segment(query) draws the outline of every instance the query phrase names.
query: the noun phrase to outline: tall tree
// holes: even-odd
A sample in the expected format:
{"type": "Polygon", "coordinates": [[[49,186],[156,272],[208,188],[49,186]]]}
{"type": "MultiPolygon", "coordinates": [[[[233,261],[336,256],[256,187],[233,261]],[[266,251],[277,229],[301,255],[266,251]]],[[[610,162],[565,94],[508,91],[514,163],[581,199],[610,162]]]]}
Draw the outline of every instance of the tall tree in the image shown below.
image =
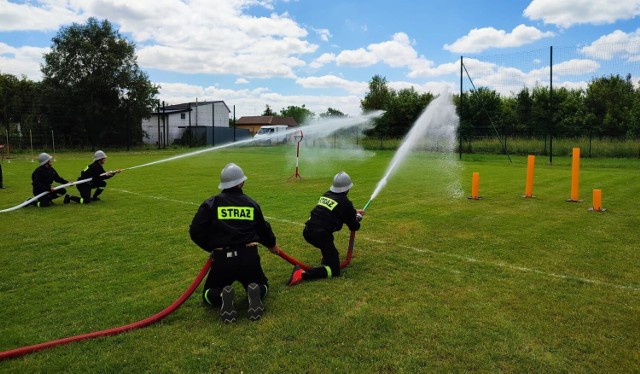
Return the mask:
{"type": "Polygon", "coordinates": [[[262,112],[262,116],[273,116],[277,114],[271,109],[271,107],[267,104],[263,113],[262,112]]]}
{"type": "Polygon", "coordinates": [[[320,114],[319,117],[322,118],[331,118],[342,117],[346,117],[346,115],[342,112],[336,109],[329,107],[326,112],[320,114]]]}
{"type": "MultiPolygon", "coordinates": [[[[30,130],[37,130],[41,127],[40,106],[42,101],[41,94],[41,84],[29,80],[23,75],[21,79],[9,74],[0,74],[0,123],[6,130],[13,139],[14,146],[23,146],[15,142],[27,142],[30,130]]],[[[40,145],[40,140],[37,136],[36,145],[40,145]]]]}
{"type": "MultiPolygon", "coordinates": [[[[386,78],[379,75],[374,75],[369,83],[369,91],[360,102],[361,109],[366,112],[378,110],[387,110],[393,98],[396,94],[394,90],[388,87],[386,78]]],[[[386,113],[375,120],[375,127],[372,129],[365,132],[366,135],[389,136],[392,134],[390,116],[386,113]]]]}
{"type": "Polygon", "coordinates": [[[385,115],[388,127],[384,134],[396,137],[401,137],[405,135],[428,105],[434,98],[434,94],[428,93],[420,94],[413,87],[406,89],[402,89],[390,97],[385,115]]]}
{"type": "Polygon", "coordinates": [[[595,118],[596,126],[600,128],[600,134],[607,137],[622,138],[626,136],[628,131],[632,128],[632,117],[634,102],[634,90],[630,74],[624,79],[618,75],[595,79],[589,83],[586,93],[585,102],[589,111],[595,118]]]}
{"type": "Polygon", "coordinates": [[[360,102],[361,109],[364,111],[385,110],[391,98],[394,94],[393,90],[388,87],[386,78],[379,75],[374,75],[369,83],[369,91],[360,102]]]}
{"type": "Polygon", "coordinates": [[[533,134],[544,137],[555,135],[555,128],[552,123],[552,119],[550,116],[550,91],[548,87],[538,86],[532,90],[531,97],[531,108],[529,124],[530,124],[530,130],[533,134]]]}
{"type": "Polygon", "coordinates": [[[633,106],[631,112],[631,120],[629,132],[628,136],[638,139],[640,138],[640,88],[636,88],[633,95],[634,99],[633,106]]]}
{"type": "Polygon", "coordinates": [[[515,113],[516,119],[515,130],[517,135],[524,136],[532,136],[532,130],[530,125],[531,121],[531,114],[533,102],[529,89],[525,87],[516,95],[515,100],[515,113]]]}
{"type": "Polygon", "coordinates": [[[468,121],[474,136],[487,137],[493,137],[498,135],[503,136],[502,133],[497,134],[499,122],[498,121],[501,115],[501,100],[500,96],[495,90],[491,90],[485,87],[480,87],[471,91],[469,95],[465,97],[466,111],[465,117],[468,121]]]}
{"type": "Polygon", "coordinates": [[[142,140],[141,119],[147,116],[152,110],[159,87],[150,82],[147,75],[139,69],[135,52],[135,45],[124,38],[112,26],[108,20],[99,21],[90,17],[85,25],[75,24],[62,28],[52,40],[53,44],[50,52],[45,54],[42,68],[45,91],[55,109],[48,112],[52,127],[61,130],[59,136],[65,133],[67,142],[88,143],[93,149],[98,145],[116,144],[120,145],[129,144],[129,140],[138,141],[142,140]]]}
{"type": "Polygon", "coordinates": [[[295,106],[290,106],[280,111],[280,115],[284,117],[293,117],[298,124],[306,123],[305,122],[314,118],[315,114],[305,107],[304,103],[301,107],[295,106]]]}
{"type": "Polygon", "coordinates": [[[560,137],[577,137],[586,135],[588,131],[588,126],[587,117],[584,105],[584,92],[580,89],[576,89],[570,90],[564,87],[558,89],[554,89],[554,102],[556,103],[554,113],[554,122],[556,126],[556,134],[560,137]]]}

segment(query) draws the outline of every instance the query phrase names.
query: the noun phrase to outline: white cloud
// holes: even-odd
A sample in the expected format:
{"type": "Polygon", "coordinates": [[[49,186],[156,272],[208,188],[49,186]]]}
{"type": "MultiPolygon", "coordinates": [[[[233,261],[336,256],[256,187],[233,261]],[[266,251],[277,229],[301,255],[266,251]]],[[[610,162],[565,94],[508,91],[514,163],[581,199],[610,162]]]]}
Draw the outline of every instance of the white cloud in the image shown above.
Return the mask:
{"type": "Polygon", "coordinates": [[[372,53],[362,48],[354,50],[346,50],[339,53],[336,57],[336,62],[338,66],[364,67],[374,65],[379,61],[377,57],[372,53]]]}
{"type": "Polygon", "coordinates": [[[0,0],[0,32],[13,31],[55,31],[59,29],[60,25],[75,22],[82,22],[86,18],[81,11],[65,2],[55,1],[33,1],[18,4],[7,0],[0,0]]]}
{"type": "Polygon", "coordinates": [[[357,82],[351,81],[332,75],[326,75],[319,77],[314,77],[298,78],[295,82],[305,88],[341,88],[352,94],[364,95],[368,90],[368,82],[357,82]]]}
{"type": "Polygon", "coordinates": [[[323,53],[322,55],[310,63],[309,66],[313,68],[319,68],[329,63],[335,62],[336,58],[335,54],[331,53],[323,53]]]}
{"type": "Polygon", "coordinates": [[[43,54],[48,52],[50,48],[24,47],[16,48],[0,42],[0,73],[14,75],[18,77],[25,76],[29,79],[35,81],[40,81],[42,78],[42,74],[40,70],[40,62],[42,59],[43,54]]]}
{"type": "Polygon", "coordinates": [[[640,29],[637,29],[635,32],[627,33],[617,30],[612,33],[601,37],[588,46],[582,48],[580,51],[586,55],[592,57],[605,60],[609,60],[617,56],[629,59],[631,61],[637,61],[640,57],[640,29]]]}
{"type": "Polygon", "coordinates": [[[411,78],[432,77],[438,77],[451,74],[456,75],[460,75],[460,65],[459,60],[455,62],[446,63],[433,67],[428,66],[423,68],[417,68],[411,71],[407,76],[411,78]]]}
{"type": "Polygon", "coordinates": [[[436,95],[454,92],[458,87],[454,82],[440,81],[420,83],[401,81],[394,81],[388,83],[389,87],[393,88],[395,90],[409,89],[413,87],[417,92],[422,93],[429,92],[436,95]]]}
{"type": "Polygon", "coordinates": [[[209,0],[193,0],[186,2],[179,0],[84,0],[43,0],[20,4],[0,0],[3,9],[0,13],[0,30],[22,29],[48,31],[72,22],[84,23],[88,17],[111,20],[122,34],[130,35],[133,42],[138,46],[137,54],[140,67],[188,73],[217,74],[232,74],[245,77],[295,77],[294,70],[306,64],[300,57],[315,51],[319,46],[306,41],[308,33],[285,13],[259,17],[245,13],[246,8],[257,5],[270,10],[274,0],[237,0],[217,1],[213,7],[209,0]]]}
{"type": "Polygon", "coordinates": [[[554,75],[569,76],[575,76],[590,75],[596,72],[600,69],[600,64],[596,61],[588,59],[574,59],[554,64],[553,69],[554,75]]]}
{"type": "MultiPolygon", "coordinates": [[[[547,66],[529,71],[523,71],[519,69],[487,62],[475,59],[467,58],[463,62],[476,88],[481,87],[487,87],[494,90],[502,95],[508,96],[517,93],[525,87],[548,86],[549,82],[549,67],[547,66]]],[[[583,59],[576,59],[554,64],[554,87],[579,88],[586,87],[584,76],[590,77],[600,66],[596,61],[583,59]]],[[[465,74],[465,89],[472,88],[471,84],[465,74]]]]}
{"type": "Polygon", "coordinates": [[[425,69],[431,66],[433,63],[422,56],[418,55],[409,38],[405,33],[395,33],[391,40],[379,43],[369,44],[366,49],[362,48],[354,50],[345,50],[338,54],[335,59],[338,66],[365,67],[379,63],[383,63],[393,68],[406,67],[411,70],[416,69],[425,69]]]}
{"type": "Polygon", "coordinates": [[[632,19],[640,15],[640,0],[574,0],[570,1],[548,0],[532,0],[528,7],[524,10],[523,15],[532,20],[542,20],[544,23],[556,25],[562,28],[568,28],[575,25],[582,24],[611,24],[618,20],[632,19]]]}
{"type": "Polygon", "coordinates": [[[514,28],[510,34],[502,30],[498,30],[492,27],[488,27],[472,30],[465,36],[457,40],[451,45],[445,44],[443,48],[455,53],[478,53],[491,48],[507,48],[523,46],[544,38],[552,37],[556,34],[552,32],[543,32],[534,27],[528,26],[521,24],[514,28]]]}
{"type": "Polygon", "coordinates": [[[328,42],[332,35],[328,29],[313,29],[314,32],[319,36],[322,41],[328,42]]]}

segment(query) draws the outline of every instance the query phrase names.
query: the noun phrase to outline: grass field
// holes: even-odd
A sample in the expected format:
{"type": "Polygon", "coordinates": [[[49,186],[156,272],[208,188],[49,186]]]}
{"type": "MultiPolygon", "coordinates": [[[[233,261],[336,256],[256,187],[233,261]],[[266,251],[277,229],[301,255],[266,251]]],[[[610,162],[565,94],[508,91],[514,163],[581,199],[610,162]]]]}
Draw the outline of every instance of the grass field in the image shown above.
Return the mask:
{"type": "MultiPolygon", "coordinates": [[[[356,238],[354,257],[341,278],[284,286],[293,266],[262,248],[262,263],[271,285],[264,318],[255,324],[247,320],[245,293],[236,283],[236,302],[241,318],[233,325],[221,325],[216,311],[203,307],[199,290],[179,309],[159,323],[120,335],[76,342],[0,362],[0,372],[229,372],[233,373],[510,372],[638,372],[640,360],[640,181],[640,159],[582,159],[579,203],[570,203],[571,159],[556,156],[553,166],[540,156],[535,169],[534,198],[525,199],[526,156],[512,156],[512,164],[503,156],[464,155],[462,162],[419,152],[405,161],[371,204],[356,238]],[[606,212],[590,212],[592,189],[601,188],[606,212]],[[480,172],[480,200],[469,200],[472,172],[480,172]]],[[[345,169],[356,184],[348,195],[358,208],[367,202],[394,155],[393,151],[301,150],[300,171],[304,180],[289,181],[294,172],[295,150],[291,147],[230,148],[129,170],[110,180],[102,202],[86,206],[58,203],[49,209],[26,208],[0,214],[0,351],[132,323],[161,311],[184,293],[208,258],[189,238],[188,227],[201,201],[216,193],[220,170],[228,162],[237,162],[249,177],[244,191],[260,203],[277,236],[279,247],[306,263],[318,264],[320,254],[302,239],[302,226],[318,197],[327,190],[335,173],[345,169]]],[[[30,175],[36,165],[24,157],[3,164],[6,190],[0,190],[0,210],[16,205],[31,196],[30,175]]],[[[106,168],[130,168],[188,151],[110,152],[106,168]]],[[[91,154],[58,153],[54,165],[62,176],[73,181],[91,159],[91,154]]],[[[337,234],[338,247],[347,249],[348,231],[337,234]]]]}

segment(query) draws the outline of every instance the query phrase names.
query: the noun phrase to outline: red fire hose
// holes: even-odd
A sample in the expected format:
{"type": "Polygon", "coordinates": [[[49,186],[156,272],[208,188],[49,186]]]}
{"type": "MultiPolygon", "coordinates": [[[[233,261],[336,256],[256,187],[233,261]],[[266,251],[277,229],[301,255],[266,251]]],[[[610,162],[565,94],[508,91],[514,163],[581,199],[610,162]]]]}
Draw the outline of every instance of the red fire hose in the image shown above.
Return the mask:
{"type": "Polygon", "coordinates": [[[0,352],[0,361],[6,359],[12,358],[55,346],[65,344],[76,341],[104,336],[115,335],[135,329],[145,327],[161,320],[176,310],[188,299],[198,286],[211,267],[212,260],[208,259],[195,279],[185,293],[181,296],[168,307],[162,311],[152,316],[140,321],[118,327],[90,333],[65,338],[6,351],[0,352]]]}
{"type": "MultiPolygon", "coordinates": [[[[118,327],[108,329],[60,339],[47,342],[6,351],[0,352],[0,361],[7,359],[16,357],[48,348],[81,340],[105,336],[115,335],[135,329],[145,327],[161,320],[176,310],[191,296],[211,267],[212,260],[209,258],[185,293],[181,296],[168,307],[158,313],[143,320],[118,327]]],[[[355,231],[351,231],[346,257],[339,266],[342,269],[349,265],[352,258],[355,236],[355,231]]],[[[278,255],[293,265],[297,265],[306,270],[313,267],[305,264],[304,264],[292,257],[276,246],[278,255]]]]}
{"type": "MultiPolygon", "coordinates": [[[[291,264],[299,266],[306,271],[314,267],[313,266],[307,265],[292,257],[285,252],[276,245],[277,250],[276,254],[291,264]]],[[[352,258],[355,236],[356,231],[351,231],[347,253],[345,259],[340,263],[340,268],[343,269],[348,266],[352,258]]]]}

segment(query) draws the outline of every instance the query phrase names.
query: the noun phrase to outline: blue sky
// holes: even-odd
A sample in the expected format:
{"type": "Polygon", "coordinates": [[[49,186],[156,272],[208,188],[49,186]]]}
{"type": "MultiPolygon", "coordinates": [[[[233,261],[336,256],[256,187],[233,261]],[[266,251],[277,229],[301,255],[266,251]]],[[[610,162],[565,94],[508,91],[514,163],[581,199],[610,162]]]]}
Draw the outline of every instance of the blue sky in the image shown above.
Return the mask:
{"type": "Polygon", "coordinates": [[[290,105],[305,106],[318,115],[330,107],[351,115],[360,114],[359,103],[368,90],[368,82],[376,74],[385,77],[393,89],[413,87],[420,92],[458,91],[460,55],[471,67],[486,68],[485,82],[498,82],[503,70],[515,71],[520,80],[512,83],[511,90],[541,79],[538,73],[548,67],[546,61],[517,61],[501,66],[487,63],[483,56],[506,55],[559,47],[575,49],[575,56],[565,63],[567,70],[582,73],[577,77],[554,76],[554,84],[576,87],[584,86],[590,77],[603,74],[598,70],[607,59],[616,58],[630,66],[640,65],[640,0],[450,0],[446,1],[382,0],[60,0],[31,1],[0,0],[0,72],[39,81],[42,56],[51,47],[51,39],[62,26],[85,22],[90,17],[110,20],[137,48],[138,63],[153,82],[161,86],[160,99],[172,104],[189,101],[224,100],[230,108],[235,107],[237,117],[262,114],[266,105],[277,111],[290,105]]]}

